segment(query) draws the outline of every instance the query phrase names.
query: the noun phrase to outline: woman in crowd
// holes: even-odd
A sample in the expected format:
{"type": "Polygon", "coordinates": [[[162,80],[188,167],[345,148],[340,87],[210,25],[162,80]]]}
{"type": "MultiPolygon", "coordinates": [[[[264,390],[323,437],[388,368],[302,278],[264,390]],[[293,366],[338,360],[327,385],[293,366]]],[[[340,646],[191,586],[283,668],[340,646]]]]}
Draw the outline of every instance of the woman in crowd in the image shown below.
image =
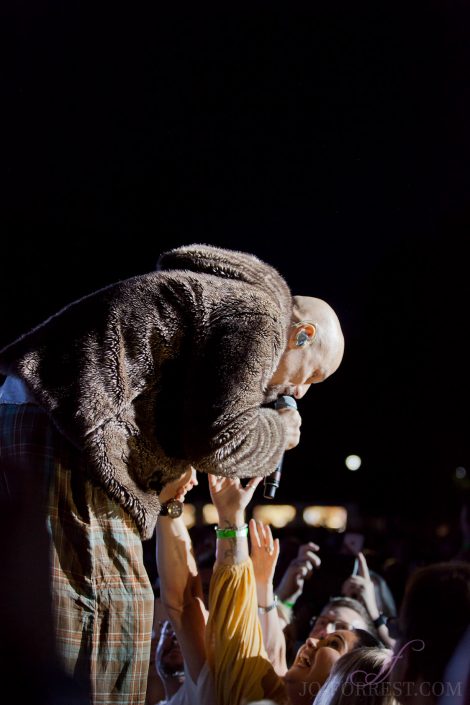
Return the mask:
{"type": "Polygon", "coordinates": [[[265,649],[258,613],[262,619],[270,620],[269,628],[272,634],[281,631],[272,584],[272,580],[279,550],[279,540],[274,541],[268,526],[261,535],[255,522],[250,522],[252,542],[259,550],[253,554],[253,561],[265,561],[265,571],[271,574],[263,597],[258,594],[258,600],[264,599],[264,603],[257,603],[253,566],[248,553],[248,528],[244,521],[244,511],[261,479],[255,477],[243,488],[239,479],[210,477],[209,482],[212,500],[218,512],[217,552],[210,594],[210,610],[206,633],[206,646],[208,658],[214,677],[218,705],[236,705],[265,698],[271,699],[278,705],[309,705],[328,676],[334,663],[343,655],[361,646],[379,646],[378,641],[364,630],[339,630],[321,639],[308,638],[298,652],[292,666],[287,670],[280,657],[276,665],[269,660],[265,649]]]}
{"type": "Polygon", "coordinates": [[[381,648],[362,647],[344,655],[335,663],[329,677],[315,698],[315,705],[394,705],[396,701],[393,696],[393,690],[388,677],[391,659],[391,651],[381,648]]]}

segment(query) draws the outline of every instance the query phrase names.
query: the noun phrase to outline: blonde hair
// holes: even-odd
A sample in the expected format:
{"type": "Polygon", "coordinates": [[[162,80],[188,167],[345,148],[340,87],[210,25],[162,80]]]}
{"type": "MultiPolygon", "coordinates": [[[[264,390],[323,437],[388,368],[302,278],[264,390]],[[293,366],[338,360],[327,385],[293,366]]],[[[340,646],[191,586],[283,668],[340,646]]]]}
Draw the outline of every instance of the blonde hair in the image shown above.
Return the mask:
{"type": "Polygon", "coordinates": [[[393,695],[392,685],[388,676],[387,666],[391,658],[391,651],[383,648],[373,647],[360,647],[342,656],[335,664],[328,678],[319,691],[314,701],[315,705],[395,705],[396,701],[393,695]]]}

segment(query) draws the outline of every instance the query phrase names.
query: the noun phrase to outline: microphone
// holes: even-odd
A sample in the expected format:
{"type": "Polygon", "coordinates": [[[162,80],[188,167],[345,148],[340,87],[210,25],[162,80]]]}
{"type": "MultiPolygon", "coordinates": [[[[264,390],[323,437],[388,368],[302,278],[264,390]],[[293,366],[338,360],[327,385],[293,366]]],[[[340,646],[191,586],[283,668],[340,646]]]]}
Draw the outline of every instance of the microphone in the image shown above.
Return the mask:
{"type": "MultiPolygon", "coordinates": [[[[269,499],[274,499],[275,495],[280,483],[284,454],[273,473],[265,477],[264,482],[264,498],[269,499]]],[[[292,408],[297,409],[297,404],[294,398],[290,396],[285,395],[278,397],[275,403],[275,409],[292,408]]]]}

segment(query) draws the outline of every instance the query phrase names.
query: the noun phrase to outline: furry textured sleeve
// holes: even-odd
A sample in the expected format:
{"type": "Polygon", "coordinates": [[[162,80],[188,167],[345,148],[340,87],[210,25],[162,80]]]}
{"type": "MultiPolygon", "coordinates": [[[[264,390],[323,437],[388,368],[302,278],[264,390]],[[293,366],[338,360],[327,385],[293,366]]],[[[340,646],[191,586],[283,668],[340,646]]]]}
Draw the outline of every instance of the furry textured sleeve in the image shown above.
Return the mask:
{"type": "Polygon", "coordinates": [[[200,245],[175,251],[164,259],[161,270],[118,283],[75,302],[0,353],[0,370],[20,375],[59,429],[85,453],[91,475],[133,516],[144,538],[151,536],[159,510],[157,488],[180,474],[190,464],[205,472],[240,477],[269,474],[277,464],[286,442],[283,423],[275,411],[262,407],[266,388],[282,354],[293,305],[287,284],[274,269],[250,255],[200,245]]]}
{"type": "Polygon", "coordinates": [[[244,309],[240,302],[232,307],[225,301],[224,312],[207,329],[205,340],[194,351],[191,363],[191,372],[186,379],[182,403],[182,415],[179,427],[184,430],[183,450],[198,470],[220,475],[244,477],[269,474],[277,464],[285,446],[285,426],[276,411],[262,407],[265,389],[282,349],[282,330],[268,313],[270,309],[261,305],[260,297],[256,297],[256,307],[252,302],[244,309]]]}

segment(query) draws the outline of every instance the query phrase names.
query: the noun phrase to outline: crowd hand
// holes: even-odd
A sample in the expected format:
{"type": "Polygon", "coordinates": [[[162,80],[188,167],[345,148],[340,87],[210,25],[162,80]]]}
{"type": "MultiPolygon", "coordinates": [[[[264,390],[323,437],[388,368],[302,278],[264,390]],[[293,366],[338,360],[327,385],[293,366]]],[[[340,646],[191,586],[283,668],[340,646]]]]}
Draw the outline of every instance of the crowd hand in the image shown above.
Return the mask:
{"type": "Polygon", "coordinates": [[[218,513],[219,521],[226,520],[231,523],[244,522],[244,510],[251,500],[255,490],[262,479],[261,477],[253,477],[244,488],[238,478],[229,478],[208,474],[209,487],[212,501],[218,513]]]}
{"type": "Polygon", "coordinates": [[[278,409],[277,412],[282,415],[286,430],[287,433],[286,438],[285,450],[289,450],[297,446],[300,441],[300,427],[302,422],[302,418],[297,410],[287,406],[286,408],[278,409]]]}
{"type": "Polygon", "coordinates": [[[265,525],[260,521],[256,521],[252,518],[249,523],[249,528],[251,547],[251,556],[256,583],[260,585],[267,585],[272,583],[279,554],[279,539],[273,540],[272,532],[269,526],[265,525]]]}
{"type": "Polygon", "coordinates": [[[291,561],[276,589],[276,593],[281,601],[295,601],[302,593],[305,581],[310,578],[314,570],[318,568],[321,564],[321,560],[316,552],[319,551],[319,546],[312,542],[300,545],[297,557],[291,561]]]}
{"type": "Polygon", "coordinates": [[[364,603],[372,619],[377,619],[380,613],[377,604],[374,584],[370,576],[367,562],[362,552],[357,553],[358,565],[358,575],[351,575],[344,583],[342,587],[342,594],[346,596],[358,599],[364,603]]]}
{"type": "Polygon", "coordinates": [[[164,485],[158,499],[161,505],[171,499],[176,499],[183,502],[186,495],[194,486],[198,484],[196,474],[196,470],[190,466],[187,471],[183,473],[180,477],[175,480],[171,481],[164,485]]]}

